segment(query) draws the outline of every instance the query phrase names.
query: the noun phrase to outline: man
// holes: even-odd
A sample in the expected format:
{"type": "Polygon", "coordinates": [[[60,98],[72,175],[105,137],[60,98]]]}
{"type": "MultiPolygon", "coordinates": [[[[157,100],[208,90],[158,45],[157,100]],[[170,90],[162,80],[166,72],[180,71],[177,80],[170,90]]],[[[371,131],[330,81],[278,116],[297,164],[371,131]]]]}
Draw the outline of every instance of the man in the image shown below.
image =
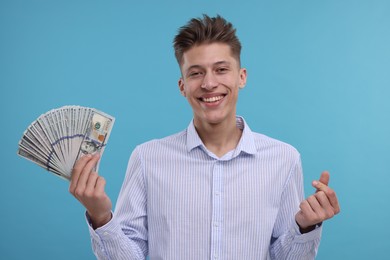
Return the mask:
{"type": "Polygon", "coordinates": [[[333,190],[328,187],[329,173],[323,172],[319,181],[312,182],[317,192],[304,201],[301,164],[299,153],[289,145],[251,131],[242,117],[236,116],[236,105],[239,89],[245,86],[247,75],[246,69],[240,66],[241,45],[231,24],[219,16],[212,18],[205,16],[201,19],[193,19],[180,29],[174,41],[175,53],[182,75],[178,83],[182,95],[187,99],[193,110],[193,119],[187,129],[177,134],[158,140],[154,140],[138,146],[132,153],[114,215],[111,211],[112,203],[104,191],[105,181],[93,169],[100,156],[86,155],[75,164],[69,191],[86,207],[93,249],[98,259],[144,259],[148,255],[152,259],[311,259],[315,257],[320,240],[322,222],[332,217],[340,211],[337,198],[333,190]]]}

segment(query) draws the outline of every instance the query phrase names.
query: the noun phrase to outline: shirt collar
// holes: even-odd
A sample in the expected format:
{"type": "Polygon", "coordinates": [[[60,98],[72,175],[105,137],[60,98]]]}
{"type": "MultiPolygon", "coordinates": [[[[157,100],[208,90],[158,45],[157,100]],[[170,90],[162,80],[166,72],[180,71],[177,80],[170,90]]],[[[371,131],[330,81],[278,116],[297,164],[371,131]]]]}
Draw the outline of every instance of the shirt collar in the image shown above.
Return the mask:
{"type": "MultiPolygon", "coordinates": [[[[255,154],[257,150],[254,139],[253,133],[245,121],[243,117],[239,116],[236,116],[236,123],[237,127],[243,130],[242,135],[238,144],[234,152],[233,157],[237,156],[242,152],[249,154],[255,154]]],[[[199,136],[196,130],[194,124],[192,119],[187,129],[187,151],[189,152],[193,149],[197,147],[202,147],[207,150],[199,136]]]]}

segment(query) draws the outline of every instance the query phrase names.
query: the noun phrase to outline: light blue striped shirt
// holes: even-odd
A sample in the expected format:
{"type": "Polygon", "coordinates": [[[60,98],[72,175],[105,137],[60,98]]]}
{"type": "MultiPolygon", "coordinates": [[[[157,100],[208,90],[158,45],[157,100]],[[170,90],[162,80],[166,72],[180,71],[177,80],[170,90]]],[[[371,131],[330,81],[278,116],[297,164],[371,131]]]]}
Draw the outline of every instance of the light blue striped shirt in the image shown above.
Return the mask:
{"type": "Polygon", "coordinates": [[[94,230],[90,227],[90,231],[94,253],[100,259],[144,259],[148,254],[151,260],[170,259],[190,260],[217,259],[233,260],[244,259],[314,259],[321,238],[321,227],[302,235],[294,219],[300,203],[304,198],[302,173],[300,155],[292,146],[252,131],[241,117],[237,117],[237,126],[244,131],[236,148],[219,158],[207,150],[198,135],[192,122],[187,129],[177,134],[158,140],[153,140],[136,147],[130,158],[125,178],[112,220],[104,226],[94,230]]]}

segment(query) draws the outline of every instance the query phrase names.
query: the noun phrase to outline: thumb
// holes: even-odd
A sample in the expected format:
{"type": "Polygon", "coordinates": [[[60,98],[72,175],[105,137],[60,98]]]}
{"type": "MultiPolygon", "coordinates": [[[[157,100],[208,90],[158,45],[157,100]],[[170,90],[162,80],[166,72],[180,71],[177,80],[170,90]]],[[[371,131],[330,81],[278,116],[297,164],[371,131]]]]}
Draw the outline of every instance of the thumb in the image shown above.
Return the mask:
{"type": "Polygon", "coordinates": [[[329,184],[330,175],[329,172],[325,171],[323,171],[320,177],[319,181],[324,184],[327,185],[329,184]]]}
{"type": "Polygon", "coordinates": [[[321,190],[322,187],[327,186],[328,186],[330,177],[329,172],[325,171],[323,171],[320,177],[319,181],[313,181],[313,188],[314,186],[317,190],[321,190]]]}

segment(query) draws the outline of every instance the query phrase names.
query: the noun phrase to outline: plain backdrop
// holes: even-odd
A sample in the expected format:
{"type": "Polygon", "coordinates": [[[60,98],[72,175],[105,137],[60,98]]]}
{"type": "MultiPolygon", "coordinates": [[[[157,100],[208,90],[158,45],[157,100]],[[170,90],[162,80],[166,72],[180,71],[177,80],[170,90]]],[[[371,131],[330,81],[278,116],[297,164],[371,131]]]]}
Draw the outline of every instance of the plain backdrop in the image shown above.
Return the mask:
{"type": "Polygon", "coordinates": [[[180,73],[173,54],[172,41],[177,29],[193,17],[199,17],[204,13],[211,15],[221,14],[235,25],[243,46],[242,65],[248,69],[248,84],[240,93],[238,111],[247,121],[253,130],[292,144],[300,151],[303,159],[306,196],[314,192],[310,182],[318,178],[322,170],[329,170],[331,174],[330,185],[337,191],[342,210],[340,214],[324,224],[323,237],[317,259],[388,259],[390,207],[389,203],[390,163],[390,1],[333,0],[327,1],[216,1],[110,1],[94,0],[40,1],[0,0],[0,61],[1,115],[0,242],[0,259],[94,259],[90,246],[90,240],[82,206],[68,192],[68,183],[32,163],[17,156],[16,152],[19,140],[29,124],[41,114],[51,109],[67,105],[79,105],[93,107],[115,116],[116,120],[107,148],[102,159],[100,172],[107,180],[107,192],[115,203],[124,175],[129,155],[137,144],[178,132],[186,128],[192,118],[190,106],[180,94],[177,85],[180,73]]]}

